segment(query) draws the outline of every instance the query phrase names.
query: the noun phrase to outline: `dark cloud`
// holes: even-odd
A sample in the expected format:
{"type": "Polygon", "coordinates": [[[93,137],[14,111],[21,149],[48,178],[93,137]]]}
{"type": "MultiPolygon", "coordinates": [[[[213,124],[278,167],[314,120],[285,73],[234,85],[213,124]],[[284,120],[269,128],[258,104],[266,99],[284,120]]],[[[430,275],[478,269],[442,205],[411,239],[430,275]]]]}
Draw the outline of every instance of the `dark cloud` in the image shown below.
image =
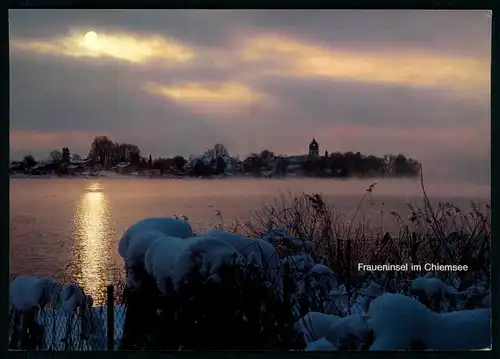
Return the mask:
{"type": "Polygon", "coordinates": [[[490,107],[488,102],[467,101],[453,95],[452,88],[448,90],[428,88],[412,88],[400,85],[374,84],[363,83],[352,81],[337,81],[330,79],[295,79],[278,76],[269,76],[264,79],[257,81],[257,88],[262,90],[279,100],[286,115],[279,119],[284,123],[299,125],[307,121],[309,126],[339,125],[355,123],[361,125],[368,125],[380,127],[393,126],[404,126],[410,128],[426,127],[459,126],[469,124],[474,120],[478,126],[489,125],[490,107]]]}
{"type": "Polygon", "coordinates": [[[127,30],[139,33],[167,35],[178,38],[185,41],[208,46],[224,45],[227,41],[231,34],[232,25],[238,24],[232,17],[230,11],[184,10],[55,10],[11,10],[9,14],[10,22],[10,34],[12,38],[36,37],[45,38],[63,34],[72,28],[80,28],[110,30],[127,30]]]}
{"type": "Polygon", "coordinates": [[[11,34],[14,38],[19,37],[49,37],[63,33],[72,27],[129,29],[140,32],[170,35],[186,41],[206,46],[226,46],[236,32],[242,29],[283,33],[300,37],[315,42],[344,47],[358,46],[375,49],[382,47],[388,48],[395,47],[423,48],[454,53],[488,56],[490,51],[491,27],[491,11],[402,11],[314,11],[280,10],[272,11],[230,10],[37,10],[11,10],[9,14],[11,34]]]}

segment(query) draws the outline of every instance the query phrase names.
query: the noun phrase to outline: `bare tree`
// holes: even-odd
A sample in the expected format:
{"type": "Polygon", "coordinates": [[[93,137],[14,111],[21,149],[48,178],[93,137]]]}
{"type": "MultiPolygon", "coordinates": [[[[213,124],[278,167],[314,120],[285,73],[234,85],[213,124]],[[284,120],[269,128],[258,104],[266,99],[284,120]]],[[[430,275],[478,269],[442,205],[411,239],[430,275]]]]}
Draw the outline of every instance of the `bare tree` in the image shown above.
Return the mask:
{"type": "Polygon", "coordinates": [[[115,144],[106,136],[96,136],[91,144],[91,148],[89,153],[89,157],[98,162],[101,166],[105,166],[107,160],[111,155],[112,150],[115,144]]]}
{"type": "Polygon", "coordinates": [[[23,162],[26,167],[28,169],[36,165],[37,163],[37,162],[34,157],[30,154],[28,154],[23,158],[23,162]]]}
{"type": "Polygon", "coordinates": [[[215,144],[214,146],[206,151],[205,154],[213,159],[216,159],[220,157],[224,157],[229,155],[227,148],[222,144],[215,144]]]}
{"type": "Polygon", "coordinates": [[[62,152],[56,149],[55,149],[51,151],[49,155],[50,159],[55,162],[61,161],[62,157],[62,152]]]}

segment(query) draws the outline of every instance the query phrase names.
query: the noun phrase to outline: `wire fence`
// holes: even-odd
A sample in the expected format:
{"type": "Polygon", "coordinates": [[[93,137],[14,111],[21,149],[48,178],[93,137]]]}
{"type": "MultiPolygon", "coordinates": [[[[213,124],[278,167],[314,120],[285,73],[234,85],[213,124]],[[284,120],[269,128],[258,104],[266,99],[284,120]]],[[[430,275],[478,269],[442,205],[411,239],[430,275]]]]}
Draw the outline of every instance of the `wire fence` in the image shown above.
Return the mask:
{"type": "MultiPolygon", "coordinates": [[[[248,272],[245,276],[232,278],[228,283],[244,281],[233,287],[198,285],[196,292],[171,298],[158,297],[156,283],[144,278],[142,287],[139,291],[125,287],[122,294],[120,283],[107,286],[105,304],[94,307],[92,297],[85,295],[80,287],[70,284],[62,285],[52,282],[43,287],[38,306],[25,310],[19,310],[11,306],[9,324],[9,350],[71,351],[156,350],[174,350],[184,347],[188,349],[221,349],[227,341],[242,349],[258,349],[263,342],[269,341],[270,348],[302,348],[288,329],[310,312],[318,312],[340,316],[357,315],[367,311],[368,300],[379,295],[351,285],[332,283],[330,277],[319,274],[305,276],[288,264],[284,264],[283,286],[268,288],[261,277],[249,282],[252,272],[248,272]],[[264,330],[265,334],[258,342],[241,342],[241,337],[251,338],[264,330]],[[283,344],[271,343],[273,338],[289,338],[283,344]],[[238,313],[243,313],[244,320],[234,320],[238,313]],[[266,313],[262,312],[262,306],[266,307],[266,313]]],[[[442,311],[456,310],[456,306],[446,303],[442,311]]],[[[404,294],[405,288],[393,287],[389,291],[404,294]]]]}
{"type": "Polygon", "coordinates": [[[43,289],[42,300],[39,306],[26,310],[20,310],[11,305],[9,319],[9,350],[16,350],[80,351],[115,350],[119,344],[123,331],[125,319],[125,305],[117,298],[114,285],[108,285],[106,304],[99,306],[93,306],[92,298],[84,295],[79,297],[84,300],[77,300],[76,295],[68,294],[59,283],[43,289]]]}
{"type": "MultiPolygon", "coordinates": [[[[121,282],[107,286],[105,304],[94,307],[92,298],[86,295],[80,287],[74,285],[81,293],[79,301],[76,289],[70,286],[52,283],[44,287],[39,306],[21,311],[11,307],[9,333],[9,349],[14,350],[84,351],[132,349],[143,347],[148,348],[150,338],[156,335],[159,327],[163,328],[169,322],[158,313],[165,311],[156,299],[155,295],[146,298],[142,296],[131,301],[129,293],[121,282]],[[126,320],[126,313],[134,305],[127,327],[126,320]],[[143,334],[148,338],[138,340],[143,334]]],[[[283,288],[275,288],[282,303],[291,310],[292,321],[297,321],[311,311],[342,316],[362,313],[365,309],[361,294],[354,287],[350,290],[344,285],[331,284],[331,278],[320,274],[306,275],[297,269],[297,263],[285,264],[283,275],[285,279],[283,288]],[[342,295],[333,299],[328,295],[332,289],[337,289],[342,295]],[[299,284],[303,285],[302,291],[299,284]]],[[[177,301],[176,308],[169,309],[182,310],[184,305],[177,301]]],[[[165,343],[154,343],[161,348],[165,343]]],[[[156,288],[156,283],[151,283],[152,287],[156,288]]],[[[148,278],[144,278],[145,284],[148,278]]],[[[184,322],[184,326],[189,324],[184,322]]]]}

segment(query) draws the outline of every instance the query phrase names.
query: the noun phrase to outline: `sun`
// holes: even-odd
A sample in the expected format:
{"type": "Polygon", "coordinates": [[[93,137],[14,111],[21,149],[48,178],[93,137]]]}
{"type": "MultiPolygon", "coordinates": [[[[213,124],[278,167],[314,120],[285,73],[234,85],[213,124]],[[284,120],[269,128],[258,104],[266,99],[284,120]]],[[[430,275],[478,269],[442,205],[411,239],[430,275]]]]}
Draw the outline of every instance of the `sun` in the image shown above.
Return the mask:
{"type": "Polygon", "coordinates": [[[84,42],[87,47],[96,49],[99,45],[99,40],[98,35],[97,33],[93,31],[89,31],[88,33],[87,31],[84,37],[84,42]]]}

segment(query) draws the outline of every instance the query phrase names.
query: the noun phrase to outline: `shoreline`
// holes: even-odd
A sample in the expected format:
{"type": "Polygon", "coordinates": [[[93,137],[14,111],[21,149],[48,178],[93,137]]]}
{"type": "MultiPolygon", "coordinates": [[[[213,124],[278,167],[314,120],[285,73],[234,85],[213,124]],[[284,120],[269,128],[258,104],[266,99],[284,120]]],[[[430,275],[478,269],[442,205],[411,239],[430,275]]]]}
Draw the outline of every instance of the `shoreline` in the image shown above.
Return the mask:
{"type": "Polygon", "coordinates": [[[418,177],[407,176],[395,177],[358,176],[338,177],[303,176],[258,176],[240,175],[234,176],[230,175],[198,177],[186,175],[177,176],[173,175],[165,176],[154,176],[130,174],[119,174],[111,172],[110,173],[91,175],[64,175],[60,176],[56,175],[21,175],[9,174],[9,179],[29,179],[33,178],[38,179],[91,179],[95,178],[118,179],[167,179],[184,180],[188,179],[205,180],[217,180],[238,179],[279,180],[333,180],[347,181],[348,180],[398,180],[419,181],[418,177]]]}
{"type": "MultiPolygon", "coordinates": [[[[413,178],[361,178],[357,177],[343,178],[299,177],[259,178],[247,176],[230,176],[222,178],[178,177],[154,177],[130,175],[105,174],[98,176],[56,176],[52,175],[32,176],[10,176],[11,186],[46,183],[55,186],[71,183],[85,185],[85,183],[101,182],[110,186],[121,183],[141,183],[146,186],[150,185],[168,188],[172,185],[176,188],[183,183],[187,186],[204,186],[206,194],[215,191],[213,195],[219,195],[224,188],[243,193],[251,189],[251,193],[260,193],[266,196],[270,195],[274,198],[278,198],[290,192],[297,193],[305,191],[309,193],[318,193],[329,196],[362,196],[371,184],[378,183],[372,195],[379,198],[390,197],[406,198],[405,201],[423,198],[420,181],[413,178]],[[254,188],[254,184],[261,189],[254,188]]],[[[445,179],[437,179],[432,181],[424,181],[425,189],[430,198],[439,199],[448,202],[452,199],[469,199],[475,202],[491,202],[491,184],[472,182],[453,183],[445,179]]]]}

